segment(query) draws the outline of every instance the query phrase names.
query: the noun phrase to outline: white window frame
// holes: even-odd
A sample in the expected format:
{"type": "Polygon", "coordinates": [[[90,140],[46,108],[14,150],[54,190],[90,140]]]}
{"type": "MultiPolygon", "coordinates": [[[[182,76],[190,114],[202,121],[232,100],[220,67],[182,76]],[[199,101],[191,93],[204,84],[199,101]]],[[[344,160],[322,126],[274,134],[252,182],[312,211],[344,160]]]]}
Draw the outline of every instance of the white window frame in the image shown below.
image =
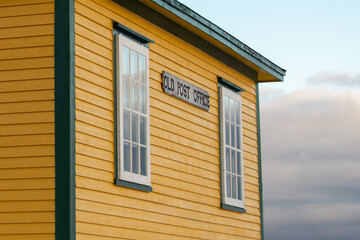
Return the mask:
{"type": "MultiPolygon", "coordinates": [[[[219,105],[220,137],[220,158],[221,180],[222,186],[221,190],[222,198],[222,204],[223,204],[244,209],[245,207],[245,202],[244,179],[244,175],[243,144],[243,140],[242,117],[242,98],[240,94],[233,91],[223,86],[219,86],[219,105]],[[233,99],[239,102],[240,124],[240,149],[234,148],[236,152],[240,152],[240,158],[241,166],[240,170],[242,175],[234,174],[237,176],[241,176],[241,198],[240,200],[236,198],[228,197],[228,192],[226,176],[226,140],[225,117],[225,96],[233,99]]],[[[231,132],[231,128],[229,126],[229,133],[231,132]]],[[[236,167],[237,169],[237,162],[236,167]]]]}
{"type": "MultiPolygon", "coordinates": [[[[149,49],[145,46],[137,42],[132,40],[121,34],[117,34],[116,37],[116,60],[117,62],[116,67],[117,74],[117,104],[116,102],[117,110],[117,160],[118,172],[117,177],[118,179],[133,183],[150,186],[151,184],[150,154],[150,119],[149,96],[149,49]],[[146,176],[130,172],[124,170],[124,152],[123,145],[124,141],[123,116],[124,109],[123,102],[123,83],[122,54],[122,45],[141,54],[145,56],[146,60],[146,95],[146,114],[141,114],[142,116],[146,116],[146,126],[147,130],[146,135],[146,144],[147,150],[146,154],[147,158],[146,167],[146,176]]],[[[139,159],[139,171],[141,171],[141,164],[139,159]]],[[[130,162],[132,161],[130,156],[130,162]]],[[[140,146],[139,151],[140,153],[140,146]]]]}

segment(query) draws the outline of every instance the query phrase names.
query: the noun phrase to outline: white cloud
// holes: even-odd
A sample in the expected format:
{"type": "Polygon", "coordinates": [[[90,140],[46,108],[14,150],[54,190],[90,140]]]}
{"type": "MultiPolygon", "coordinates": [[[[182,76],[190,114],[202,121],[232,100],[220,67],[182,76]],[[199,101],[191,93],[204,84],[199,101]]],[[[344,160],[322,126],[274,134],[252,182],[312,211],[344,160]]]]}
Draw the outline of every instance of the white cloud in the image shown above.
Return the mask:
{"type": "Polygon", "coordinates": [[[337,87],[360,87],[360,73],[355,74],[351,73],[338,73],[328,72],[324,72],[322,73],[318,73],[310,77],[307,81],[310,85],[333,85],[337,87]]]}
{"type": "Polygon", "coordinates": [[[315,240],[336,239],[360,239],[360,231],[358,227],[360,223],[360,100],[360,92],[356,89],[347,89],[337,90],[322,86],[312,86],[290,93],[276,91],[275,97],[270,88],[267,94],[274,96],[261,105],[262,139],[262,147],[264,183],[264,194],[266,239],[270,240],[293,239],[311,239],[315,240]]]}

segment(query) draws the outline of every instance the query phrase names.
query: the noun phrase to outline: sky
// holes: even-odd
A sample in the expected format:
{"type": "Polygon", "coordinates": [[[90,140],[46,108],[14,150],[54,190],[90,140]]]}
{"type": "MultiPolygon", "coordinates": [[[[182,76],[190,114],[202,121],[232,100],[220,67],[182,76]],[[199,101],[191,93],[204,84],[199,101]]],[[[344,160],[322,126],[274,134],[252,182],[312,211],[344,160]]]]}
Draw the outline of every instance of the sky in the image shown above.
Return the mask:
{"type": "Polygon", "coordinates": [[[355,0],[223,0],[181,0],[179,1],[220,27],[276,64],[287,70],[284,82],[260,84],[260,96],[264,198],[265,240],[309,239],[314,240],[351,240],[360,239],[360,52],[360,1],[355,0]]]}

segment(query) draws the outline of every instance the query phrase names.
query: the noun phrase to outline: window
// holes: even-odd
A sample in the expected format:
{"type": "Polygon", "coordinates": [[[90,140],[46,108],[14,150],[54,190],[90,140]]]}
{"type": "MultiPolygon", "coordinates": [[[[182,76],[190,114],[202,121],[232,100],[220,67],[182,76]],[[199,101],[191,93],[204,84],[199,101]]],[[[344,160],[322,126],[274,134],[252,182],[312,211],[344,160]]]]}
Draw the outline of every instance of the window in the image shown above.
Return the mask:
{"type": "Polygon", "coordinates": [[[117,150],[117,177],[116,182],[123,185],[134,187],[131,183],[142,185],[150,186],[151,182],[150,173],[150,141],[149,108],[149,49],[144,45],[125,36],[120,34],[115,35],[116,47],[116,92],[116,116],[117,130],[116,134],[117,150]],[[125,181],[127,184],[122,183],[118,180],[125,181]]]}
{"type": "Polygon", "coordinates": [[[241,96],[242,95],[220,85],[219,90],[219,96],[220,102],[219,106],[220,122],[220,151],[221,155],[220,157],[221,171],[222,193],[222,207],[239,211],[244,212],[245,203],[244,192],[243,156],[242,135],[242,111],[241,96]]]}

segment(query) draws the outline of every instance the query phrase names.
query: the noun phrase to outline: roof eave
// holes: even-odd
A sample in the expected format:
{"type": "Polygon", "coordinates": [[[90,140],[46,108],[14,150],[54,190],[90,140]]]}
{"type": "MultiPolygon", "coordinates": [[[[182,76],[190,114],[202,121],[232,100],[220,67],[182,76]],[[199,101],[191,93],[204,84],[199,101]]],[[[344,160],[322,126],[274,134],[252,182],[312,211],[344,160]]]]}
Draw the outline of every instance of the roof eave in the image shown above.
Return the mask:
{"type": "Polygon", "coordinates": [[[284,78],[286,71],[275,64],[222,29],[208,20],[204,18],[186,6],[175,0],[138,0],[156,10],[160,10],[150,3],[154,3],[162,8],[166,10],[166,12],[162,11],[162,13],[172,14],[181,20],[182,25],[208,41],[253,69],[258,73],[258,82],[269,82],[284,81],[284,78]]]}

